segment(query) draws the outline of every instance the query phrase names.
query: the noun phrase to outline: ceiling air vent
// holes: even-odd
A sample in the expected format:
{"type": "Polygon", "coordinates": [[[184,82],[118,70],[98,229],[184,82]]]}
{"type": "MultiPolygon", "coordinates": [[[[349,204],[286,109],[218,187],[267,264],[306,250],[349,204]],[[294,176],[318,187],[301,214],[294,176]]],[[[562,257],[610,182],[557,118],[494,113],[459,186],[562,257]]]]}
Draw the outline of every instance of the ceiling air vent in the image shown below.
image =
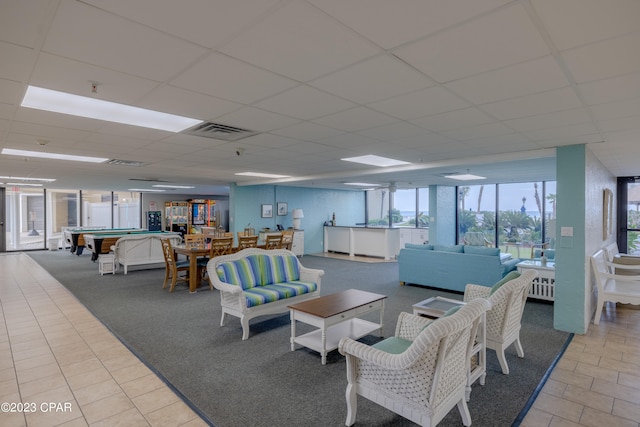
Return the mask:
{"type": "Polygon", "coordinates": [[[258,134],[259,132],[238,128],[221,124],[209,122],[205,122],[185,130],[181,133],[191,135],[228,141],[235,141],[258,134]]]}
{"type": "Polygon", "coordinates": [[[111,159],[107,161],[104,164],[117,165],[127,166],[140,167],[145,165],[145,162],[114,159],[111,159]]]}

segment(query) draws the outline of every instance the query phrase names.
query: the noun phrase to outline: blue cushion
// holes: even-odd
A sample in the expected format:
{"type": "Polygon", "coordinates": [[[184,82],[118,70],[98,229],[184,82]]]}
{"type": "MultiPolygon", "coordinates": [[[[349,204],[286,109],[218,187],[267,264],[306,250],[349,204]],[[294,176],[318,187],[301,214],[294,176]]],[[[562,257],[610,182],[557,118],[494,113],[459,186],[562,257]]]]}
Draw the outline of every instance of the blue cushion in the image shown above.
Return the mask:
{"type": "Polygon", "coordinates": [[[457,305],[447,310],[442,317],[447,317],[452,315],[456,313],[462,306],[462,303],[461,305],[457,305]]]}
{"type": "Polygon", "coordinates": [[[297,281],[300,277],[298,262],[297,258],[292,255],[261,255],[260,263],[262,274],[262,285],[276,284],[284,282],[297,281]]]}
{"type": "Polygon", "coordinates": [[[372,347],[388,353],[395,354],[400,354],[407,350],[407,348],[413,343],[411,341],[396,337],[389,337],[371,346],[372,347]]]}
{"type": "Polygon", "coordinates": [[[424,244],[419,244],[405,243],[405,248],[413,249],[432,250],[434,249],[434,245],[424,244]]]}
{"type": "Polygon", "coordinates": [[[216,267],[216,272],[220,281],[234,285],[241,286],[244,290],[252,288],[258,285],[260,276],[255,259],[248,259],[252,256],[233,261],[227,261],[220,264],[216,267]]]}
{"type": "Polygon", "coordinates": [[[245,298],[247,303],[247,307],[251,307],[259,305],[316,291],[317,289],[317,284],[313,282],[296,281],[296,282],[281,283],[262,286],[256,286],[249,289],[245,289],[245,298]]]}
{"type": "Polygon", "coordinates": [[[434,244],[434,250],[436,251],[449,252],[459,253],[463,253],[464,249],[464,245],[459,245],[449,246],[436,244],[435,246],[434,244]]]}
{"type": "Polygon", "coordinates": [[[499,281],[493,285],[490,291],[489,295],[491,295],[497,291],[501,286],[510,281],[519,277],[520,277],[520,273],[516,271],[511,271],[499,281]]]}
{"type": "Polygon", "coordinates": [[[464,245],[464,253],[469,254],[481,255],[488,256],[499,256],[500,252],[500,248],[495,248],[476,246],[464,245]]]}

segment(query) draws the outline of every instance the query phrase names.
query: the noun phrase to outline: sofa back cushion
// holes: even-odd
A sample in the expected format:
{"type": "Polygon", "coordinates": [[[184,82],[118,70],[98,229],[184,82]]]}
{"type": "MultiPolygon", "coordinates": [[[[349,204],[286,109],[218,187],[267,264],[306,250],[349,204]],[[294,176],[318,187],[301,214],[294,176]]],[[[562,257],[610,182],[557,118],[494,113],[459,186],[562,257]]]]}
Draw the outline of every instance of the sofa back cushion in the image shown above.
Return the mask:
{"type": "Polygon", "coordinates": [[[224,262],[218,265],[216,269],[216,272],[220,281],[234,285],[240,286],[243,289],[250,289],[261,284],[260,268],[258,255],[249,255],[251,256],[237,260],[224,262]]]}
{"type": "Polygon", "coordinates": [[[297,257],[290,255],[257,255],[260,257],[261,277],[261,285],[266,285],[296,281],[300,279],[300,274],[297,257]]]}
{"type": "Polygon", "coordinates": [[[490,256],[499,256],[500,252],[500,248],[495,248],[476,246],[464,245],[464,253],[469,254],[481,255],[490,256]]]}
{"type": "Polygon", "coordinates": [[[463,253],[464,247],[463,245],[457,245],[449,246],[436,244],[435,246],[434,244],[434,250],[436,251],[449,252],[459,253],[463,253]]]}
{"type": "Polygon", "coordinates": [[[419,244],[405,243],[405,248],[412,249],[431,250],[435,249],[434,248],[434,245],[426,244],[419,244]]]}

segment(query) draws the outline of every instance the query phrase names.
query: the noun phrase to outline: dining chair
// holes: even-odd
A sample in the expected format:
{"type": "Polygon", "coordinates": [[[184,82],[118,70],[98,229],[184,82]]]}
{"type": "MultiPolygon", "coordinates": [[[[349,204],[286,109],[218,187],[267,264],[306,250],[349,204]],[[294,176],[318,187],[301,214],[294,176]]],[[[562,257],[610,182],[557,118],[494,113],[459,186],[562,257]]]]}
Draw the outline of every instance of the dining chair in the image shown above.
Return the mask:
{"type": "Polygon", "coordinates": [[[238,237],[238,250],[242,250],[248,248],[253,248],[257,247],[258,237],[260,236],[256,235],[250,236],[241,235],[239,234],[243,232],[239,232],[238,237]]]}
{"type": "Polygon", "coordinates": [[[282,237],[281,248],[284,249],[291,250],[293,242],[294,230],[283,230],[282,233],[282,237]]]}
{"type": "Polygon", "coordinates": [[[184,237],[185,247],[189,249],[192,248],[204,248],[205,246],[205,235],[203,234],[185,234],[184,237]]]}
{"type": "Polygon", "coordinates": [[[171,285],[169,291],[173,292],[177,282],[184,282],[188,284],[189,280],[188,274],[189,270],[189,261],[176,261],[174,251],[169,238],[160,238],[165,262],[166,271],[162,289],[165,289],[169,280],[171,280],[171,285]],[[187,273],[181,276],[180,273],[187,273]]]}
{"type": "Polygon", "coordinates": [[[229,254],[232,252],[233,242],[233,237],[218,237],[220,238],[215,238],[211,240],[209,256],[210,260],[211,259],[218,256],[229,254]]]}
{"type": "Polygon", "coordinates": [[[276,234],[267,234],[265,240],[265,249],[269,250],[270,249],[281,249],[282,243],[282,235],[283,234],[280,233],[276,234]]]}

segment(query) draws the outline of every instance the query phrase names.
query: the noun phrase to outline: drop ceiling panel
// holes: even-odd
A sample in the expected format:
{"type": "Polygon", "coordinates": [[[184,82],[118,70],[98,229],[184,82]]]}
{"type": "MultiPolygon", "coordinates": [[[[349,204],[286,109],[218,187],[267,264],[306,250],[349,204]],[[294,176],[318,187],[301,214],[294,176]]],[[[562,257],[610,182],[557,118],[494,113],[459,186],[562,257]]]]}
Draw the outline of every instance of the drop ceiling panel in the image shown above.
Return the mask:
{"type": "Polygon", "coordinates": [[[438,86],[398,96],[382,101],[370,104],[371,108],[404,120],[409,120],[431,115],[464,108],[469,107],[468,103],[446,89],[438,86]]]}
{"type": "Polygon", "coordinates": [[[634,116],[640,116],[640,97],[631,99],[592,106],[591,109],[596,119],[601,121],[634,116]]]}
{"type": "Polygon", "coordinates": [[[176,74],[187,64],[191,63],[206,52],[203,48],[149,28],[141,26],[79,2],[62,1],[43,48],[44,51],[91,64],[138,76],[143,76],[159,81],[163,81],[176,74]],[[76,36],[69,38],[69,33],[76,36]]]}
{"type": "Polygon", "coordinates": [[[555,112],[508,120],[503,123],[519,132],[533,131],[538,129],[553,128],[568,125],[591,122],[591,116],[586,108],[577,108],[568,110],[555,112]]]}
{"type": "Polygon", "coordinates": [[[579,85],[579,89],[583,96],[587,104],[591,105],[604,103],[636,97],[640,97],[640,73],[633,73],[618,77],[596,81],[579,85]]]}
{"type": "Polygon", "coordinates": [[[335,136],[345,132],[325,126],[310,122],[302,122],[272,131],[275,134],[308,141],[314,141],[335,136]]]}
{"type": "Polygon", "coordinates": [[[276,94],[297,85],[298,83],[277,75],[268,71],[260,69],[224,55],[213,53],[192,66],[171,81],[172,85],[188,89],[197,93],[202,93],[240,103],[251,103],[276,94]]]}
{"type": "Polygon", "coordinates": [[[163,85],[154,90],[137,104],[141,107],[189,117],[206,121],[239,109],[243,106],[237,103],[194,92],[168,85],[163,85]]]}
{"type": "Polygon", "coordinates": [[[302,2],[290,2],[242,34],[232,40],[220,49],[224,53],[252,64],[300,81],[305,82],[352,64],[380,52],[372,44],[319,11],[302,2]]]}
{"type": "Polygon", "coordinates": [[[556,47],[560,50],[564,50],[633,32],[640,31],[640,2],[633,0],[609,0],[605,1],[595,0],[532,0],[531,3],[543,22],[544,27],[549,33],[556,47]]]}
{"type": "Polygon", "coordinates": [[[432,132],[423,128],[408,122],[396,122],[387,125],[379,126],[358,132],[360,134],[377,140],[391,142],[400,139],[412,137],[419,137],[426,138],[427,136],[432,135],[432,132]]]}
{"type": "Polygon", "coordinates": [[[335,113],[356,106],[353,103],[308,86],[301,85],[254,104],[254,106],[269,111],[304,120],[308,120],[335,113]]]}
{"type": "Polygon", "coordinates": [[[558,111],[567,110],[580,107],[581,102],[571,88],[558,89],[538,94],[531,95],[484,105],[480,108],[501,120],[506,120],[558,111]]]}
{"type": "Polygon", "coordinates": [[[476,104],[483,104],[536,93],[568,86],[569,82],[560,67],[551,55],[541,58],[492,71],[468,78],[458,80],[444,85],[460,96],[476,104]]]}
{"type": "Polygon", "coordinates": [[[401,44],[423,37],[481,14],[508,2],[508,0],[475,0],[471,2],[462,0],[432,1],[419,0],[405,1],[400,8],[396,3],[383,0],[360,0],[347,2],[340,0],[310,0],[314,5],[323,10],[386,49],[390,49],[401,44]]]}
{"type": "Polygon", "coordinates": [[[44,21],[46,17],[50,12],[48,6],[50,2],[47,0],[35,0],[31,1],[8,1],[2,2],[2,12],[0,15],[0,39],[11,42],[11,43],[32,48],[36,48],[39,37],[39,27],[44,21]]]}
{"type": "Polygon", "coordinates": [[[121,15],[155,29],[172,34],[189,41],[211,48],[235,35],[240,29],[245,28],[258,19],[276,4],[279,0],[238,0],[222,2],[201,1],[197,2],[198,12],[194,12],[193,4],[186,4],[170,0],[137,0],[133,2],[129,0],[88,0],[87,2],[101,9],[121,15]]]}
{"type": "Polygon", "coordinates": [[[501,123],[489,123],[476,126],[441,132],[445,136],[462,141],[467,140],[471,140],[477,138],[483,138],[514,133],[513,129],[510,128],[501,123]]]}
{"type": "Polygon", "coordinates": [[[607,40],[567,51],[563,55],[568,68],[577,83],[581,83],[620,76],[640,71],[640,55],[628,54],[640,46],[640,32],[607,40]]]}
{"type": "Polygon", "coordinates": [[[19,82],[23,82],[28,78],[28,74],[34,61],[33,52],[29,49],[3,42],[0,42],[0,58],[3,58],[0,62],[0,78],[19,82]]]}
{"type": "Polygon", "coordinates": [[[496,121],[491,116],[475,107],[470,107],[448,112],[428,116],[412,120],[411,122],[435,132],[440,132],[454,129],[467,127],[490,123],[496,121]]]}
{"type": "Polygon", "coordinates": [[[327,116],[314,120],[314,122],[323,125],[348,132],[353,132],[363,130],[370,127],[379,126],[397,121],[397,119],[365,107],[356,107],[337,114],[327,116]]]}
{"type": "Polygon", "coordinates": [[[245,107],[240,109],[219,117],[216,120],[217,122],[254,131],[265,132],[292,125],[300,121],[297,119],[251,107],[245,107]]]}
{"type": "Polygon", "coordinates": [[[406,46],[395,51],[398,56],[440,83],[449,82],[491,70],[548,55],[550,52],[548,48],[521,4],[517,4],[444,31],[433,36],[406,46]],[[518,39],[518,44],[512,41],[518,39]]]}
{"type": "Polygon", "coordinates": [[[311,82],[309,84],[330,93],[347,98],[359,103],[366,104],[432,86],[436,84],[423,74],[410,67],[393,56],[385,55],[379,55],[311,82]]]}

